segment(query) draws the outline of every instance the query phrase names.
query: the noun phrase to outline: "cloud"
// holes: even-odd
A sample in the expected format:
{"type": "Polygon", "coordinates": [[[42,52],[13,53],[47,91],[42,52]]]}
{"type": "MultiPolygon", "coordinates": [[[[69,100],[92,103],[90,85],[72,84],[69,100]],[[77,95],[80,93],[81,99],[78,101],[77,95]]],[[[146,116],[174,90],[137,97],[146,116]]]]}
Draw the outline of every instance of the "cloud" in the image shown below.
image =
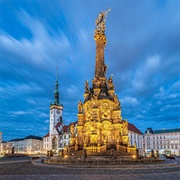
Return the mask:
{"type": "Polygon", "coordinates": [[[16,115],[23,115],[28,113],[24,111],[15,111],[17,112],[14,111],[9,114],[16,115]]]}
{"type": "Polygon", "coordinates": [[[128,97],[123,97],[121,100],[122,103],[127,106],[133,106],[131,107],[139,105],[139,102],[136,98],[127,96],[128,97]]]}

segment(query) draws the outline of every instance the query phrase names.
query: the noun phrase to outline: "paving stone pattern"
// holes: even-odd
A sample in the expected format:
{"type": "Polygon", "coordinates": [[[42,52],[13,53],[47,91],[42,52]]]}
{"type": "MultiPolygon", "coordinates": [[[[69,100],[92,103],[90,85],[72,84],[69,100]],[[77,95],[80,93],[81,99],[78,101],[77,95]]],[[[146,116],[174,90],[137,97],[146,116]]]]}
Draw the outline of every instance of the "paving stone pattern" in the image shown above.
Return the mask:
{"type": "Polygon", "coordinates": [[[62,180],[104,180],[108,179],[113,180],[149,180],[175,180],[180,179],[180,166],[179,164],[172,166],[163,167],[153,166],[142,168],[69,168],[62,168],[61,166],[41,165],[35,165],[30,162],[22,162],[15,161],[10,163],[0,163],[0,180],[47,180],[45,179],[52,180],[57,180],[55,179],[62,180]]]}

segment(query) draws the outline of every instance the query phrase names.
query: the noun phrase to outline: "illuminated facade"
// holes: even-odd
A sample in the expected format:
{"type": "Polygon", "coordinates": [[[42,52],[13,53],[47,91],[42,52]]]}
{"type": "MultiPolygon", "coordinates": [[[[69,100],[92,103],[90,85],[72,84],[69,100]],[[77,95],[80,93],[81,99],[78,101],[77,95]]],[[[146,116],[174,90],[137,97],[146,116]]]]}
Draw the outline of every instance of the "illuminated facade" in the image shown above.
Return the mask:
{"type": "Polygon", "coordinates": [[[95,75],[92,81],[92,86],[90,88],[87,80],[85,84],[84,102],[79,101],[78,106],[78,120],[76,128],[77,130],[77,135],[73,134],[73,127],[69,127],[71,128],[72,135],[70,139],[70,146],[76,150],[81,150],[85,148],[87,151],[96,152],[102,152],[108,149],[113,148],[117,150],[121,150],[133,153],[137,148],[130,146],[129,142],[128,133],[128,124],[127,120],[123,120],[121,114],[121,110],[120,101],[115,93],[112,75],[108,80],[106,77],[106,73],[107,67],[104,61],[104,49],[106,44],[105,25],[106,17],[108,12],[101,12],[96,21],[97,26],[95,30],[94,37],[96,44],[96,56],[95,75]]]}
{"type": "Polygon", "coordinates": [[[157,150],[162,154],[171,154],[180,155],[180,128],[173,129],[159,130],[152,130],[152,128],[148,128],[145,133],[145,150],[146,152],[150,152],[153,148],[153,150],[157,150]]]}
{"type": "Polygon", "coordinates": [[[41,137],[37,136],[36,136],[31,135],[26,137],[24,138],[23,138],[19,139],[21,138],[11,140],[5,143],[4,144],[4,151],[6,147],[6,151],[7,151],[8,148],[7,147],[9,147],[9,153],[11,153],[13,147],[14,149],[14,153],[18,153],[33,154],[41,154],[43,151],[43,141],[41,137]],[[6,146],[5,145],[6,143],[6,146]]]}
{"type": "Polygon", "coordinates": [[[0,132],[0,155],[2,152],[2,132],[0,132]]]}
{"type": "Polygon", "coordinates": [[[137,146],[135,147],[139,150],[139,154],[142,155],[143,155],[144,150],[143,145],[143,139],[144,139],[143,137],[143,133],[138,129],[137,128],[137,127],[130,123],[128,123],[128,130],[129,142],[130,146],[137,146]]]}

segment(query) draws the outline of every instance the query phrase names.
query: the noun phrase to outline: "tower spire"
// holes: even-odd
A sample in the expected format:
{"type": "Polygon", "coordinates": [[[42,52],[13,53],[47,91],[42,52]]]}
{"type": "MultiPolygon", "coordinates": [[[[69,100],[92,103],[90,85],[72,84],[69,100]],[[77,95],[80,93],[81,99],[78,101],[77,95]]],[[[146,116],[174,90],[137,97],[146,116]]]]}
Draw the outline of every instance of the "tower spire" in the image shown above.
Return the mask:
{"type": "Polygon", "coordinates": [[[59,105],[59,97],[58,84],[58,67],[56,67],[56,81],[55,85],[54,98],[54,103],[55,105],[59,105]]]}
{"type": "Polygon", "coordinates": [[[56,68],[56,80],[58,83],[58,65],[56,68]]]}

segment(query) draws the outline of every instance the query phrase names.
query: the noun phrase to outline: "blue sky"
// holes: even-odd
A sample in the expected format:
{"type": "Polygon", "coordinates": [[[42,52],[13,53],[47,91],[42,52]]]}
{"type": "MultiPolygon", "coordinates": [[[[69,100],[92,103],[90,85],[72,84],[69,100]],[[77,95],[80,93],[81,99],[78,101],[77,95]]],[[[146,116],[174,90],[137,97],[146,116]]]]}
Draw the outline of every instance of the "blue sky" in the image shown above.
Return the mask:
{"type": "Polygon", "coordinates": [[[154,1],[150,0],[141,1],[123,0],[119,1],[111,0],[101,1],[79,0],[72,1],[68,0],[64,1],[46,0],[48,1],[22,0],[0,0],[0,103],[0,131],[3,132],[3,139],[8,140],[16,138],[24,137],[31,134],[36,135],[43,136],[48,132],[49,124],[49,107],[50,103],[53,99],[53,93],[55,86],[56,66],[58,66],[60,101],[64,106],[63,119],[66,124],[77,120],[77,105],[78,101],[83,99],[85,80],[91,81],[94,77],[95,59],[95,43],[93,36],[95,25],[95,20],[99,12],[111,8],[107,18],[106,27],[107,44],[105,52],[105,62],[108,66],[107,77],[113,74],[115,90],[121,102],[123,119],[127,120],[137,126],[143,133],[148,126],[154,129],[180,128],[180,5],[179,1],[171,0],[154,1]]]}

